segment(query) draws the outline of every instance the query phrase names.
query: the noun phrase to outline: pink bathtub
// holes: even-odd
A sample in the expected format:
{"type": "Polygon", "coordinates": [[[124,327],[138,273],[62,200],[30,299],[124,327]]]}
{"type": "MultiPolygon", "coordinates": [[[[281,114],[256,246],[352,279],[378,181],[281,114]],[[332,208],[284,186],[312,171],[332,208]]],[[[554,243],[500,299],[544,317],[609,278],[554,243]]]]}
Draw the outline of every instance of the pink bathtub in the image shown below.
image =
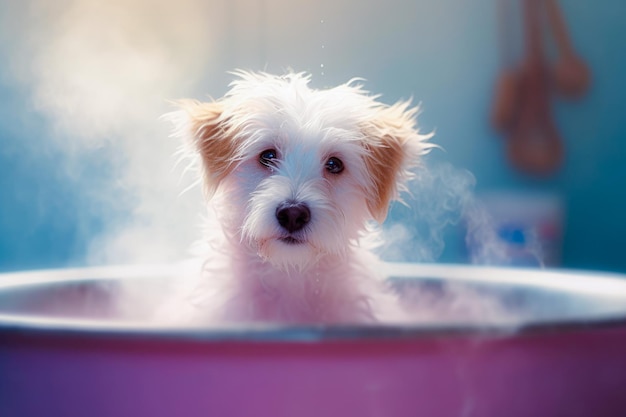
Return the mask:
{"type": "Polygon", "coordinates": [[[388,266],[398,288],[420,287],[426,308],[440,308],[439,299],[456,313],[418,321],[412,326],[323,327],[231,326],[220,328],[165,328],[134,318],[116,316],[111,306],[118,284],[132,281],[136,288],[150,288],[174,275],[176,266],[98,268],[32,272],[0,275],[0,417],[191,416],[525,416],[626,416],[626,280],[620,275],[446,266],[396,264],[388,266]],[[490,300],[489,307],[478,312],[456,307],[468,295],[490,300]]]}

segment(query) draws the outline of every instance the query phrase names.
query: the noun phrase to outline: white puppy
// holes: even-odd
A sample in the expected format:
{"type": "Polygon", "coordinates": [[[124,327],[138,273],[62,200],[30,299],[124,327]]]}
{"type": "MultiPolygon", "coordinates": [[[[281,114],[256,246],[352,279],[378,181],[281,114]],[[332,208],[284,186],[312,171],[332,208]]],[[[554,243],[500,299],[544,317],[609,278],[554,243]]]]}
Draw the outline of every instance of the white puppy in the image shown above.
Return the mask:
{"type": "Polygon", "coordinates": [[[371,253],[371,237],[386,217],[390,201],[396,198],[411,175],[410,170],[431,146],[415,127],[416,108],[411,108],[409,102],[400,102],[390,106],[377,101],[353,81],[332,89],[316,90],[309,87],[309,75],[290,73],[282,77],[262,73],[236,72],[237,78],[224,98],[211,102],[180,101],[181,110],[168,115],[176,127],[176,135],[183,137],[201,164],[206,192],[221,229],[209,229],[210,251],[203,273],[202,283],[189,300],[194,315],[202,320],[298,323],[366,323],[382,319],[394,321],[397,302],[385,286],[378,258],[371,253]]]}

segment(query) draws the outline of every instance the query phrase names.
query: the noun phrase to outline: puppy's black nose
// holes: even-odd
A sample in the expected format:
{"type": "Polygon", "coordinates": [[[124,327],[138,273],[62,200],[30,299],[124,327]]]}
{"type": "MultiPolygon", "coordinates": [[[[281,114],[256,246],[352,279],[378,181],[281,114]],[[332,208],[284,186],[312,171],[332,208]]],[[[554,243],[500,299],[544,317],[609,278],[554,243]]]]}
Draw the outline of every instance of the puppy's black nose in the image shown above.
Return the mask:
{"type": "Polygon", "coordinates": [[[278,205],[276,212],[276,217],[281,227],[282,227],[290,233],[296,232],[302,229],[310,220],[310,211],[307,205],[302,203],[286,202],[278,205]]]}

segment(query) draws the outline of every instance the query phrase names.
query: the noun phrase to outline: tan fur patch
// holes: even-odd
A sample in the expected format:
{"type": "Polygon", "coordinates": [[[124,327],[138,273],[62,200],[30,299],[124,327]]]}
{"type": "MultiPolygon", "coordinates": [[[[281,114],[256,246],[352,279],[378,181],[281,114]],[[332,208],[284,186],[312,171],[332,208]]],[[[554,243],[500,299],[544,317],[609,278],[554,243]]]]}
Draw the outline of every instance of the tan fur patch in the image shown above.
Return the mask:
{"type": "Polygon", "coordinates": [[[233,167],[237,147],[233,139],[233,133],[228,127],[227,121],[222,118],[222,105],[218,102],[203,103],[195,101],[185,101],[179,103],[181,107],[189,115],[189,129],[198,151],[201,156],[208,188],[211,192],[229,174],[233,167]]]}
{"type": "Polygon", "coordinates": [[[399,102],[392,106],[380,109],[375,120],[365,127],[364,132],[366,139],[365,147],[367,151],[365,163],[372,179],[373,189],[368,191],[368,209],[376,221],[382,223],[386,218],[390,202],[397,195],[398,182],[405,177],[405,171],[418,156],[412,153],[421,147],[412,146],[411,141],[419,142],[421,138],[415,129],[415,115],[416,109],[408,109],[409,102],[399,102]]]}
{"type": "Polygon", "coordinates": [[[374,219],[380,223],[384,221],[387,215],[388,207],[391,200],[396,195],[396,180],[397,174],[402,168],[404,153],[401,142],[390,136],[384,136],[378,144],[366,146],[368,152],[365,161],[368,171],[371,176],[374,189],[369,193],[367,202],[368,208],[374,219]]]}

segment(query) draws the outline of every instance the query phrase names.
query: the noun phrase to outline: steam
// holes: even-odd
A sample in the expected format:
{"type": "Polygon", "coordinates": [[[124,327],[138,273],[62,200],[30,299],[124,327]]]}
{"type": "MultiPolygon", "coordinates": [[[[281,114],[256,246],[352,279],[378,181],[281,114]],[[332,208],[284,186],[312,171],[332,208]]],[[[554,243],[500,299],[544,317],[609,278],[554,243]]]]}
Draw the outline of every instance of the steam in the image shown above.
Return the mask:
{"type": "Polygon", "coordinates": [[[92,243],[89,254],[91,263],[162,261],[180,257],[185,248],[196,236],[194,219],[198,212],[199,196],[193,193],[179,196],[181,190],[186,188],[179,172],[173,171],[173,155],[179,144],[167,138],[169,126],[158,121],[160,115],[168,111],[167,99],[193,95],[193,85],[189,80],[202,79],[211,55],[216,53],[216,38],[213,32],[207,2],[199,0],[182,0],[175,2],[164,0],[63,0],[57,1],[36,0],[6,4],[0,22],[2,38],[18,43],[3,46],[8,51],[11,75],[31,94],[33,107],[45,116],[50,128],[49,143],[38,143],[37,146],[54,146],[63,150],[68,159],[61,164],[68,178],[80,186],[79,175],[99,175],[84,168],[88,156],[104,158],[118,180],[110,189],[84,190],[98,207],[131,207],[132,216],[115,225],[92,243]]]}
{"type": "Polygon", "coordinates": [[[469,255],[471,262],[479,264],[507,264],[509,258],[505,245],[498,235],[495,222],[474,192],[475,178],[469,171],[456,168],[448,163],[431,163],[421,168],[416,179],[411,182],[408,195],[404,196],[402,203],[396,203],[392,208],[389,221],[385,225],[383,233],[385,245],[382,249],[382,257],[390,261],[415,262],[434,262],[440,257],[444,249],[449,232],[455,227],[465,234],[463,241],[473,249],[469,255]]]}

